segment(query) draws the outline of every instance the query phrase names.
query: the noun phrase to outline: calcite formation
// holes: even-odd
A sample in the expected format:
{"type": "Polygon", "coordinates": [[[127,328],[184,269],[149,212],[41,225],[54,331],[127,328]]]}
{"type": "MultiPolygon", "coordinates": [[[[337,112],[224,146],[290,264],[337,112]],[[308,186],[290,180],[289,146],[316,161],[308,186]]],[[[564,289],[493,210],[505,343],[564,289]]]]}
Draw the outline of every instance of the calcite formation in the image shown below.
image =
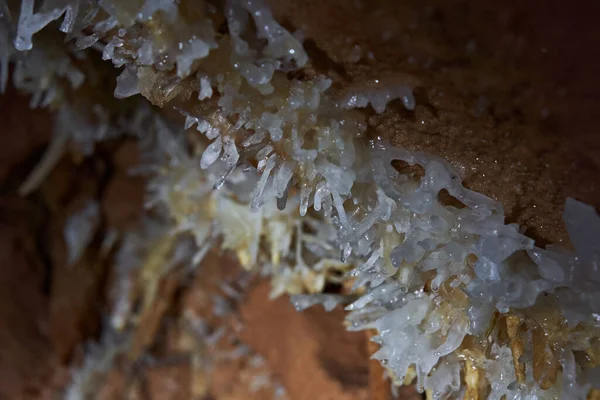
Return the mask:
{"type": "MultiPolygon", "coordinates": [[[[32,96],[31,107],[48,107],[55,112],[55,136],[44,157],[21,188],[22,195],[34,191],[65,150],[90,154],[97,142],[124,135],[136,137],[145,159],[135,171],[148,177],[147,206],[153,213],[143,232],[132,232],[122,244],[115,262],[122,273],[116,285],[116,300],[107,331],[123,332],[132,318],[129,272],[138,268],[144,287],[141,312],[158,291],[156,278],[177,266],[196,267],[212,246],[233,251],[244,268],[272,279],[272,297],[288,293],[299,310],[321,302],[327,309],[344,304],[348,330],[376,330],[379,350],[372,356],[381,362],[396,386],[413,381],[431,398],[585,399],[600,380],[597,357],[600,304],[600,217],[591,206],[567,198],[563,216],[573,248],[537,247],[517,224],[506,224],[502,203],[463,187],[460,173],[441,157],[396,147],[369,131],[365,107],[380,115],[396,99],[410,112],[416,103],[411,80],[376,79],[366,87],[340,87],[332,78],[309,72],[310,59],[303,47],[302,33],[287,31],[260,0],[197,1],[143,0],[58,0],[10,2],[0,1],[0,82],[5,89],[10,74],[14,86],[32,96]],[[340,285],[340,293],[326,293],[326,284],[340,285]],[[121,71],[112,84],[113,71],[105,66],[110,63],[121,71]]],[[[108,334],[103,352],[92,354],[70,388],[69,398],[85,398],[93,368],[105,369],[124,345],[110,342],[108,334]]],[[[98,205],[88,204],[66,224],[70,262],[75,262],[85,245],[98,205]]]]}

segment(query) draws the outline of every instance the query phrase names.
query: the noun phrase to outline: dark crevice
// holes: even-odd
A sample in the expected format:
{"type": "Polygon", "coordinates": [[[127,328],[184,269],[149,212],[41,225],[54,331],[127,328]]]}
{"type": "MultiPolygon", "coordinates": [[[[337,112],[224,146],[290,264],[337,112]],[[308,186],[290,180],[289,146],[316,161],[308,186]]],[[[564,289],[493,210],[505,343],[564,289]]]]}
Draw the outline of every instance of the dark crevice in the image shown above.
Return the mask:
{"type": "Polygon", "coordinates": [[[413,89],[413,94],[415,99],[415,103],[421,107],[425,107],[429,111],[431,112],[433,116],[437,119],[439,118],[439,113],[436,107],[432,105],[428,95],[428,89],[423,86],[418,86],[413,89]]]}
{"type": "Polygon", "coordinates": [[[450,194],[447,189],[442,189],[438,194],[438,200],[442,205],[447,206],[451,206],[458,209],[462,209],[466,207],[467,206],[458,199],[450,194]]]}
{"type": "Polygon", "coordinates": [[[403,160],[393,160],[392,165],[396,171],[400,173],[408,176],[414,179],[421,180],[425,174],[425,169],[421,166],[417,164],[412,164],[412,165],[407,162],[403,160]]]}
{"type": "MultiPolygon", "coordinates": [[[[41,196],[36,191],[32,194],[21,198],[23,203],[26,204],[23,211],[28,214],[27,220],[30,226],[30,231],[34,233],[32,242],[34,246],[36,254],[30,254],[26,251],[28,258],[31,258],[30,262],[39,262],[42,267],[41,291],[47,298],[50,294],[53,274],[53,266],[50,254],[50,242],[46,239],[49,235],[49,224],[50,213],[41,196]]],[[[5,196],[9,197],[18,196],[17,192],[19,187],[27,178],[30,173],[36,166],[46,150],[47,144],[32,150],[25,159],[24,161],[12,166],[8,175],[0,188],[0,196],[5,196]]],[[[8,222],[12,221],[14,216],[11,211],[6,213],[0,213],[0,222],[5,219],[8,222]]]]}
{"type": "Polygon", "coordinates": [[[369,370],[368,365],[360,366],[350,366],[335,357],[328,357],[325,353],[319,357],[319,359],[321,364],[329,376],[339,382],[343,387],[352,388],[360,388],[367,387],[369,382],[369,370]]]}
{"type": "Polygon", "coordinates": [[[330,294],[342,294],[343,288],[344,287],[340,284],[335,283],[331,282],[327,282],[323,290],[323,293],[330,294]]]}
{"type": "Polygon", "coordinates": [[[346,81],[350,81],[351,79],[347,72],[342,64],[336,62],[330,58],[326,51],[322,50],[313,39],[306,39],[303,44],[306,52],[311,60],[312,64],[318,72],[326,74],[330,71],[334,72],[346,81]]]}
{"type": "Polygon", "coordinates": [[[44,272],[42,279],[42,293],[49,298],[51,292],[53,277],[53,266],[50,249],[50,241],[46,240],[49,235],[49,229],[48,224],[50,216],[49,210],[44,206],[40,200],[39,208],[41,221],[39,221],[39,227],[36,227],[35,244],[37,255],[42,264],[44,272]]]}

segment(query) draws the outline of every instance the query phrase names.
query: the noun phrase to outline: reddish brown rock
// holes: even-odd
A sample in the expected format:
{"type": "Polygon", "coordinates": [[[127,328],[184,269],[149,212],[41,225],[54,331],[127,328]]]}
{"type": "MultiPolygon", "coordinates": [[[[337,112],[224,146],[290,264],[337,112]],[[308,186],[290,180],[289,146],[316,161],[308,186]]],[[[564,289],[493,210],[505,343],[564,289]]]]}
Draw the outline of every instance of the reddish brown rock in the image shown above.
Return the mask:
{"type": "Polygon", "coordinates": [[[0,367],[0,398],[10,398],[14,396],[29,394],[33,396],[39,393],[40,386],[50,377],[57,365],[57,361],[48,338],[47,267],[36,241],[35,225],[36,215],[40,211],[15,196],[1,196],[0,204],[0,326],[0,367]]]}
{"type": "Polygon", "coordinates": [[[135,166],[139,165],[140,161],[138,145],[135,141],[125,141],[116,149],[113,159],[113,169],[110,181],[107,184],[102,202],[102,209],[105,216],[107,225],[122,231],[133,228],[139,221],[144,211],[145,181],[142,177],[132,175],[131,171],[135,166]]]}
{"type": "MultiPolygon", "coordinates": [[[[9,86],[5,94],[0,95],[0,105],[2,126],[0,130],[0,137],[2,141],[2,148],[0,152],[0,185],[6,184],[5,180],[13,173],[19,175],[19,178],[23,179],[22,173],[35,164],[44,147],[51,137],[52,118],[49,112],[44,110],[37,110],[33,111],[29,109],[29,98],[18,95],[13,87],[9,86]]],[[[7,183],[13,186],[20,186],[21,180],[7,183]]]]}
{"type": "Polygon", "coordinates": [[[368,382],[369,369],[365,337],[363,333],[346,331],[343,325],[344,311],[338,308],[330,313],[325,312],[321,307],[313,307],[301,313],[296,312],[287,297],[281,297],[273,301],[269,301],[270,284],[265,282],[253,289],[248,295],[241,308],[244,325],[241,338],[260,354],[264,356],[272,370],[277,371],[292,400],[328,400],[338,399],[350,400],[369,399],[368,382]]]}

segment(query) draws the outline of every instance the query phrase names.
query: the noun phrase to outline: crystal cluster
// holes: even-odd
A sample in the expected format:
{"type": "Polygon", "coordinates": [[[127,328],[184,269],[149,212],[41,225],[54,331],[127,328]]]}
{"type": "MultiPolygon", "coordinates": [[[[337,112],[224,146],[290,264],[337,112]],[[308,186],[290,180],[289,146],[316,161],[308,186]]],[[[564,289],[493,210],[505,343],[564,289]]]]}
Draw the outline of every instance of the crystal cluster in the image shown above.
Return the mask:
{"type": "MultiPolygon", "coordinates": [[[[10,64],[14,65],[12,76],[15,87],[32,95],[32,106],[56,109],[56,136],[41,170],[50,168],[69,140],[91,153],[94,142],[126,133],[138,137],[146,158],[138,172],[149,174],[147,205],[168,221],[165,236],[190,235],[196,247],[187,262],[196,266],[211,246],[232,250],[244,267],[272,279],[272,296],[288,293],[299,310],[321,302],[329,310],[341,303],[346,305],[348,330],[374,329],[380,349],[374,356],[385,366],[397,385],[416,375],[418,387],[431,398],[584,399],[597,382],[600,299],[600,218],[593,208],[569,198],[563,214],[573,248],[538,247],[514,224],[505,225],[502,204],[462,186],[460,174],[440,157],[395,147],[367,133],[366,115],[359,109],[370,106],[379,114],[396,98],[410,111],[416,104],[409,84],[377,80],[371,86],[332,92],[329,77],[294,75],[310,63],[299,34],[285,30],[260,0],[229,0],[218,6],[216,2],[153,0],[127,1],[25,0],[18,7],[0,0],[0,81],[5,88],[10,64]],[[111,107],[111,100],[94,93],[107,89],[95,84],[95,69],[82,61],[99,56],[122,70],[116,80],[113,97],[123,99],[140,94],[156,108],[139,102],[131,108],[111,107]],[[38,32],[56,21],[66,40],[63,47],[43,40],[57,34],[51,28],[38,32]],[[328,281],[350,288],[343,295],[322,294],[328,281]],[[156,107],[176,111],[181,127],[159,114],[156,107]],[[416,168],[396,168],[399,162],[416,168]]],[[[44,174],[34,170],[23,193],[33,191],[44,174]]],[[[123,304],[115,309],[114,326],[120,327],[127,309],[123,304]]],[[[68,229],[86,230],[82,215],[75,216],[68,229]]],[[[73,244],[73,258],[79,252],[78,244],[73,244]]]]}

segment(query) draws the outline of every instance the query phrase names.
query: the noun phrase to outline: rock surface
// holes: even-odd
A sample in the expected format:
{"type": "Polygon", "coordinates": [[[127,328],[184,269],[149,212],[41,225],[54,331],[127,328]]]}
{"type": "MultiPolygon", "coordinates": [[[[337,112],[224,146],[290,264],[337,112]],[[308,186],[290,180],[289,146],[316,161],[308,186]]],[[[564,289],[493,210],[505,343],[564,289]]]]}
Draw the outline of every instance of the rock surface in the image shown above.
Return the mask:
{"type": "MultiPolygon", "coordinates": [[[[595,110],[599,101],[600,81],[596,76],[600,60],[596,50],[600,29],[594,21],[598,5],[591,2],[563,8],[538,1],[478,2],[432,0],[424,4],[418,0],[362,2],[307,0],[303,2],[271,2],[275,13],[286,27],[301,30],[312,61],[305,73],[325,73],[340,79],[339,91],[350,85],[364,85],[376,79],[399,79],[415,87],[417,106],[413,113],[392,102],[384,114],[371,113],[369,135],[385,136],[398,145],[447,157],[462,173],[467,186],[504,202],[510,221],[521,223],[540,244],[563,241],[565,232],[560,217],[565,197],[570,195],[596,206],[600,206],[600,136],[595,135],[600,116],[595,110]]],[[[16,195],[18,186],[36,162],[49,139],[51,122],[48,113],[28,110],[28,101],[12,92],[0,97],[3,145],[0,149],[0,312],[0,398],[55,398],[69,379],[68,363],[81,358],[83,341],[98,338],[98,327],[106,307],[106,284],[112,269],[93,247],[111,228],[120,231],[136,225],[141,215],[144,183],[126,173],[138,157],[132,142],[109,143],[91,159],[74,161],[66,156],[40,190],[24,200],[16,195]],[[100,201],[103,221],[91,250],[74,266],[67,266],[62,230],[68,214],[89,197],[100,201]]],[[[244,293],[245,302],[228,324],[238,330],[239,341],[265,360],[259,372],[282,383],[290,399],[383,399],[388,394],[371,377],[381,372],[377,363],[369,365],[366,337],[343,331],[341,310],[328,313],[317,307],[298,315],[285,297],[268,303],[266,284],[257,282],[244,293]]],[[[144,364],[135,374],[121,366],[110,372],[99,398],[147,396],[153,399],[184,399],[201,392],[205,399],[263,399],[273,394],[271,388],[251,390],[256,373],[248,357],[219,363],[207,387],[179,346],[169,342],[153,362],[144,364]]],[[[164,339],[181,335],[171,322],[187,307],[209,315],[211,296],[221,292],[217,283],[240,272],[228,258],[213,255],[203,264],[201,278],[172,292],[158,324],[157,336],[145,339],[151,349],[164,339]]]]}

